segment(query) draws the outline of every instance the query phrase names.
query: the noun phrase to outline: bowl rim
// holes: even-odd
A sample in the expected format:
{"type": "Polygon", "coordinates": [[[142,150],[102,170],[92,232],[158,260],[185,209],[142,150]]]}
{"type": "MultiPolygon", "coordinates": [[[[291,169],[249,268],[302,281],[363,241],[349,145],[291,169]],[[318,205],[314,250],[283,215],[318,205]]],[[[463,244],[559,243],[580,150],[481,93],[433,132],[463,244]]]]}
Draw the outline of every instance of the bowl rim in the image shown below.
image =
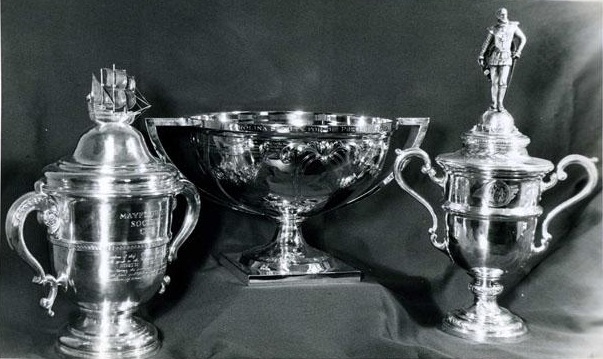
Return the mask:
{"type": "Polygon", "coordinates": [[[248,133],[305,134],[335,134],[339,133],[352,134],[385,134],[393,132],[396,128],[394,120],[388,118],[347,113],[326,112],[290,111],[226,111],[224,112],[212,112],[176,118],[156,117],[146,119],[147,123],[156,126],[191,126],[216,131],[224,131],[248,133]]]}

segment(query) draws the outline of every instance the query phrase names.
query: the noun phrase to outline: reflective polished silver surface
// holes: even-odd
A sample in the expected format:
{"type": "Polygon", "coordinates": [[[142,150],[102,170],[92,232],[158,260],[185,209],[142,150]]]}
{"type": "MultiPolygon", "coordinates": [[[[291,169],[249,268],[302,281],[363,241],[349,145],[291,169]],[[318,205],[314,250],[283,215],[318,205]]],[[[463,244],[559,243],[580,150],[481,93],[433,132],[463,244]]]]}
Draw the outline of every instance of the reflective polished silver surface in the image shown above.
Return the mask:
{"type": "MultiPolygon", "coordinates": [[[[480,342],[517,341],[528,330],[523,320],[497,304],[497,297],[502,291],[501,277],[509,273],[524,271],[533,255],[546,250],[552,237],[548,230],[552,219],[561,211],[589,195],[597,185],[598,173],[594,163],[598,159],[590,159],[580,155],[569,155],[560,161],[555,172],[553,164],[546,160],[529,156],[526,148],[530,141],[528,137],[519,132],[510,113],[502,107],[502,98],[500,102],[489,108],[480,118],[477,125],[462,136],[463,147],[458,151],[437,156],[436,161],[444,171],[443,176],[438,176],[427,153],[417,148],[396,151],[398,156],[394,168],[395,178],[399,185],[427,208],[432,218],[433,224],[429,231],[432,244],[451,258],[454,263],[467,270],[473,281],[469,288],[475,296],[474,304],[468,308],[450,312],[444,319],[442,329],[451,334],[480,342]],[[446,198],[442,206],[445,213],[446,236],[440,241],[437,236],[438,219],[431,205],[408,185],[402,176],[403,169],[414,156],[419,158],[425,163],[421,171],[443,189],[446,198]],[[587,171],[588,179],[582,191],[560,204],[546,215],[542,225],[542,235],[536,235],[537,220],[543,211],[539,205],[541,194],[566,178],[565,168],[573,163],[581,166],[587,171]]],[[[511,66],[509,61],[499,66],[511,66]]]]}
{"type": "Polygon", "coordinates": [[[230,112],[214,113],[185,118],[147,118],[147,129],[157,152],[170,159],[209,198],[228,207],[249,213],[267,215],[277,221],[279,226],[273,240],[265,246],[248,250],[242,253],[226,254],[221,262],[237,268],[241,279],[248,283],[287,282],[292,280],[328,278],[359,279],[359,272],[329,255],[305,244],[300,228],[302,221],[307,217],[351,203],[368,195],[393,179],[383,170],[391,136],[399,126],[407,125],[412,127],[407,142],[409,147],[418,147],[423,140],[429,121],[424,118],[402,118],[395,121],[382,118],[342,114],[316,113],[296,111],[283,112],[268,111],[264,112],[230,112]]]}
{"type": "Polygon", "coordinates": [[[35,271],[34,283],[50,287],[49,294],[39,302],[53,316],[52,306],[58,293],[64,291],[79,308],[81,315],[63,328],[58,338],[57,349],[62,356],[84,358],[138,358],[154,354],[160,347],[157,329],[151,324],[133,315],[139,305],[149,300],[156,292],[164,290],[170,279],[165,274],[167,264],[175,259],[177,250],[194,228],[198,217],[200,201],[194,185],[181,178],[176,168],[152,156],[144,144],[143,136],[129,124],[143,108],[134,106],[144,100],[136,95],[133,78],[127,76],[125,70],[102,68],[100,81],[93,77],[92,91],[88,98],[90,115],[97,125],[82,136],[73,155],[44,168],[44,177],[35,183],[35,191],[25,194],[13,204],[7,214],[6,231],[9,244],[35,271]],[[37,212],[39,221],[47,227],[48,239],[51,244],[51,262],[55,274],[48,274],[27,248],[23,234],[25,219],[32,212],[37,212]],[[171,228],[172,211],[178,194],[183,194],[187,201],[185,217],[180,231],[172,239],[171,228]]]}

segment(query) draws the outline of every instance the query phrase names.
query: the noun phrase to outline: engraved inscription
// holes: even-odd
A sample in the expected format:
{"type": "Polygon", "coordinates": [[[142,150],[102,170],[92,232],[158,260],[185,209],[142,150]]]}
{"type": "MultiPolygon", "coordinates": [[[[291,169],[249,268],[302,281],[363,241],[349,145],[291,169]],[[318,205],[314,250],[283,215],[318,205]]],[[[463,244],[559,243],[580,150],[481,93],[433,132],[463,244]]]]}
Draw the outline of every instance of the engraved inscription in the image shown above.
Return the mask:
{"type": "Polygon", "coordinates": [[[120,219],[137,219],[152,218],[156,218],[160,216],[161,215],[161,211],[157,210],[151,210],[149,211],[132,212],[128,212],[120,213],[119,218],[120,219]]]}
{"type": "Polygon", "coordinates": [[[144,251],[131,251],[113,252],[109,260],[109,268],[110,272],[108,276],[109,281],[132,281],[141,279],[147,277],[153,277],[164,274],[166,267],[166,256],[165,245],[144,251]]]}
{"type": "Polygon", "coordinates": [[[356,126],[349,126],[343,125],[341,126],[337,126],[329,127],[329,132],[333,132],[352,133],[356,133],[356,126]]]}
{"type": "Polygon", "coordinates": [[[306,126],[305,128],[306,132],[315,133],[322,133],[327,131],[326,128],[319,126],[306,126]]]}
{"type": "Polygon", "coordinates": [[[119,220],[129,220],[129,227],[138,229],[139,234],[144,235],[157,235],[157,230],[158,224],[157,220],[162,217],[162,211],[158,210],[146,210],[148,211],[128,212],[123,212],[119,214],[119,220]]]}
{"type": "Polygon", "coordinates": [[[239,127],[240,130],[243,131],[266,132],[270,130],[271,129],[267,126],[258,124],[241,124],[239,127]]]}

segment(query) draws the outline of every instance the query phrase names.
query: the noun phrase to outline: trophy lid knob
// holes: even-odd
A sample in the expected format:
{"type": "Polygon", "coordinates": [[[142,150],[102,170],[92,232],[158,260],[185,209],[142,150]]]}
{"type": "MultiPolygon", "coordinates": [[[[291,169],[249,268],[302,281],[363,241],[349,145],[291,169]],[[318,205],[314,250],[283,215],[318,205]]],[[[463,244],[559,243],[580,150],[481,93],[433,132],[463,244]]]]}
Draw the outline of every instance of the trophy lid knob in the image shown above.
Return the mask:
{"type": "Polygon", "coordinates": [[[489,110],[482,114],[481,118],[477,125],[475,130],[486,133],[495,134],[511,134],[518,133],[518,129],[514,126],[514,120],[510,113],[506,110],[501,112],[489,110]]]}

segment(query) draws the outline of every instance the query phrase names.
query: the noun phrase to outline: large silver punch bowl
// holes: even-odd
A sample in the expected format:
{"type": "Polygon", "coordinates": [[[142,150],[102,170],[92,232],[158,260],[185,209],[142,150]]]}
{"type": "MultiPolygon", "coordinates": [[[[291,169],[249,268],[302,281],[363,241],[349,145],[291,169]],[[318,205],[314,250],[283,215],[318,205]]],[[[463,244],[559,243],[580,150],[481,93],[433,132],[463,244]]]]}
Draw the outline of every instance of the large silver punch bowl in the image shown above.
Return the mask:
{"type": "Polygon", "coordinates": [[[195,183],[205,197],[233,209],[274,218],[279,224],[276,234],[269,244],[237,254],[226,254],[223,263],[237,267],[243,281],[250,283],[325,278],[360,278],[358,271],[327,254],[306,244],[299,227],[304,218],[352,203],[373,193],[393,178],[385,169],[389,160],[388,151],[393,135],[400,126],[409,125],[409,131],[399,131],[407,136],[406,147],[418,147],[424,138],[429,120],[425,118],[400,118],[395,120],[356,115],[303,112],[273,112],[229,112],[213,113],[183,118],[149,118],[146,123],[149,136],[158,153],[174,163],[186,177],[195,183]]]}

